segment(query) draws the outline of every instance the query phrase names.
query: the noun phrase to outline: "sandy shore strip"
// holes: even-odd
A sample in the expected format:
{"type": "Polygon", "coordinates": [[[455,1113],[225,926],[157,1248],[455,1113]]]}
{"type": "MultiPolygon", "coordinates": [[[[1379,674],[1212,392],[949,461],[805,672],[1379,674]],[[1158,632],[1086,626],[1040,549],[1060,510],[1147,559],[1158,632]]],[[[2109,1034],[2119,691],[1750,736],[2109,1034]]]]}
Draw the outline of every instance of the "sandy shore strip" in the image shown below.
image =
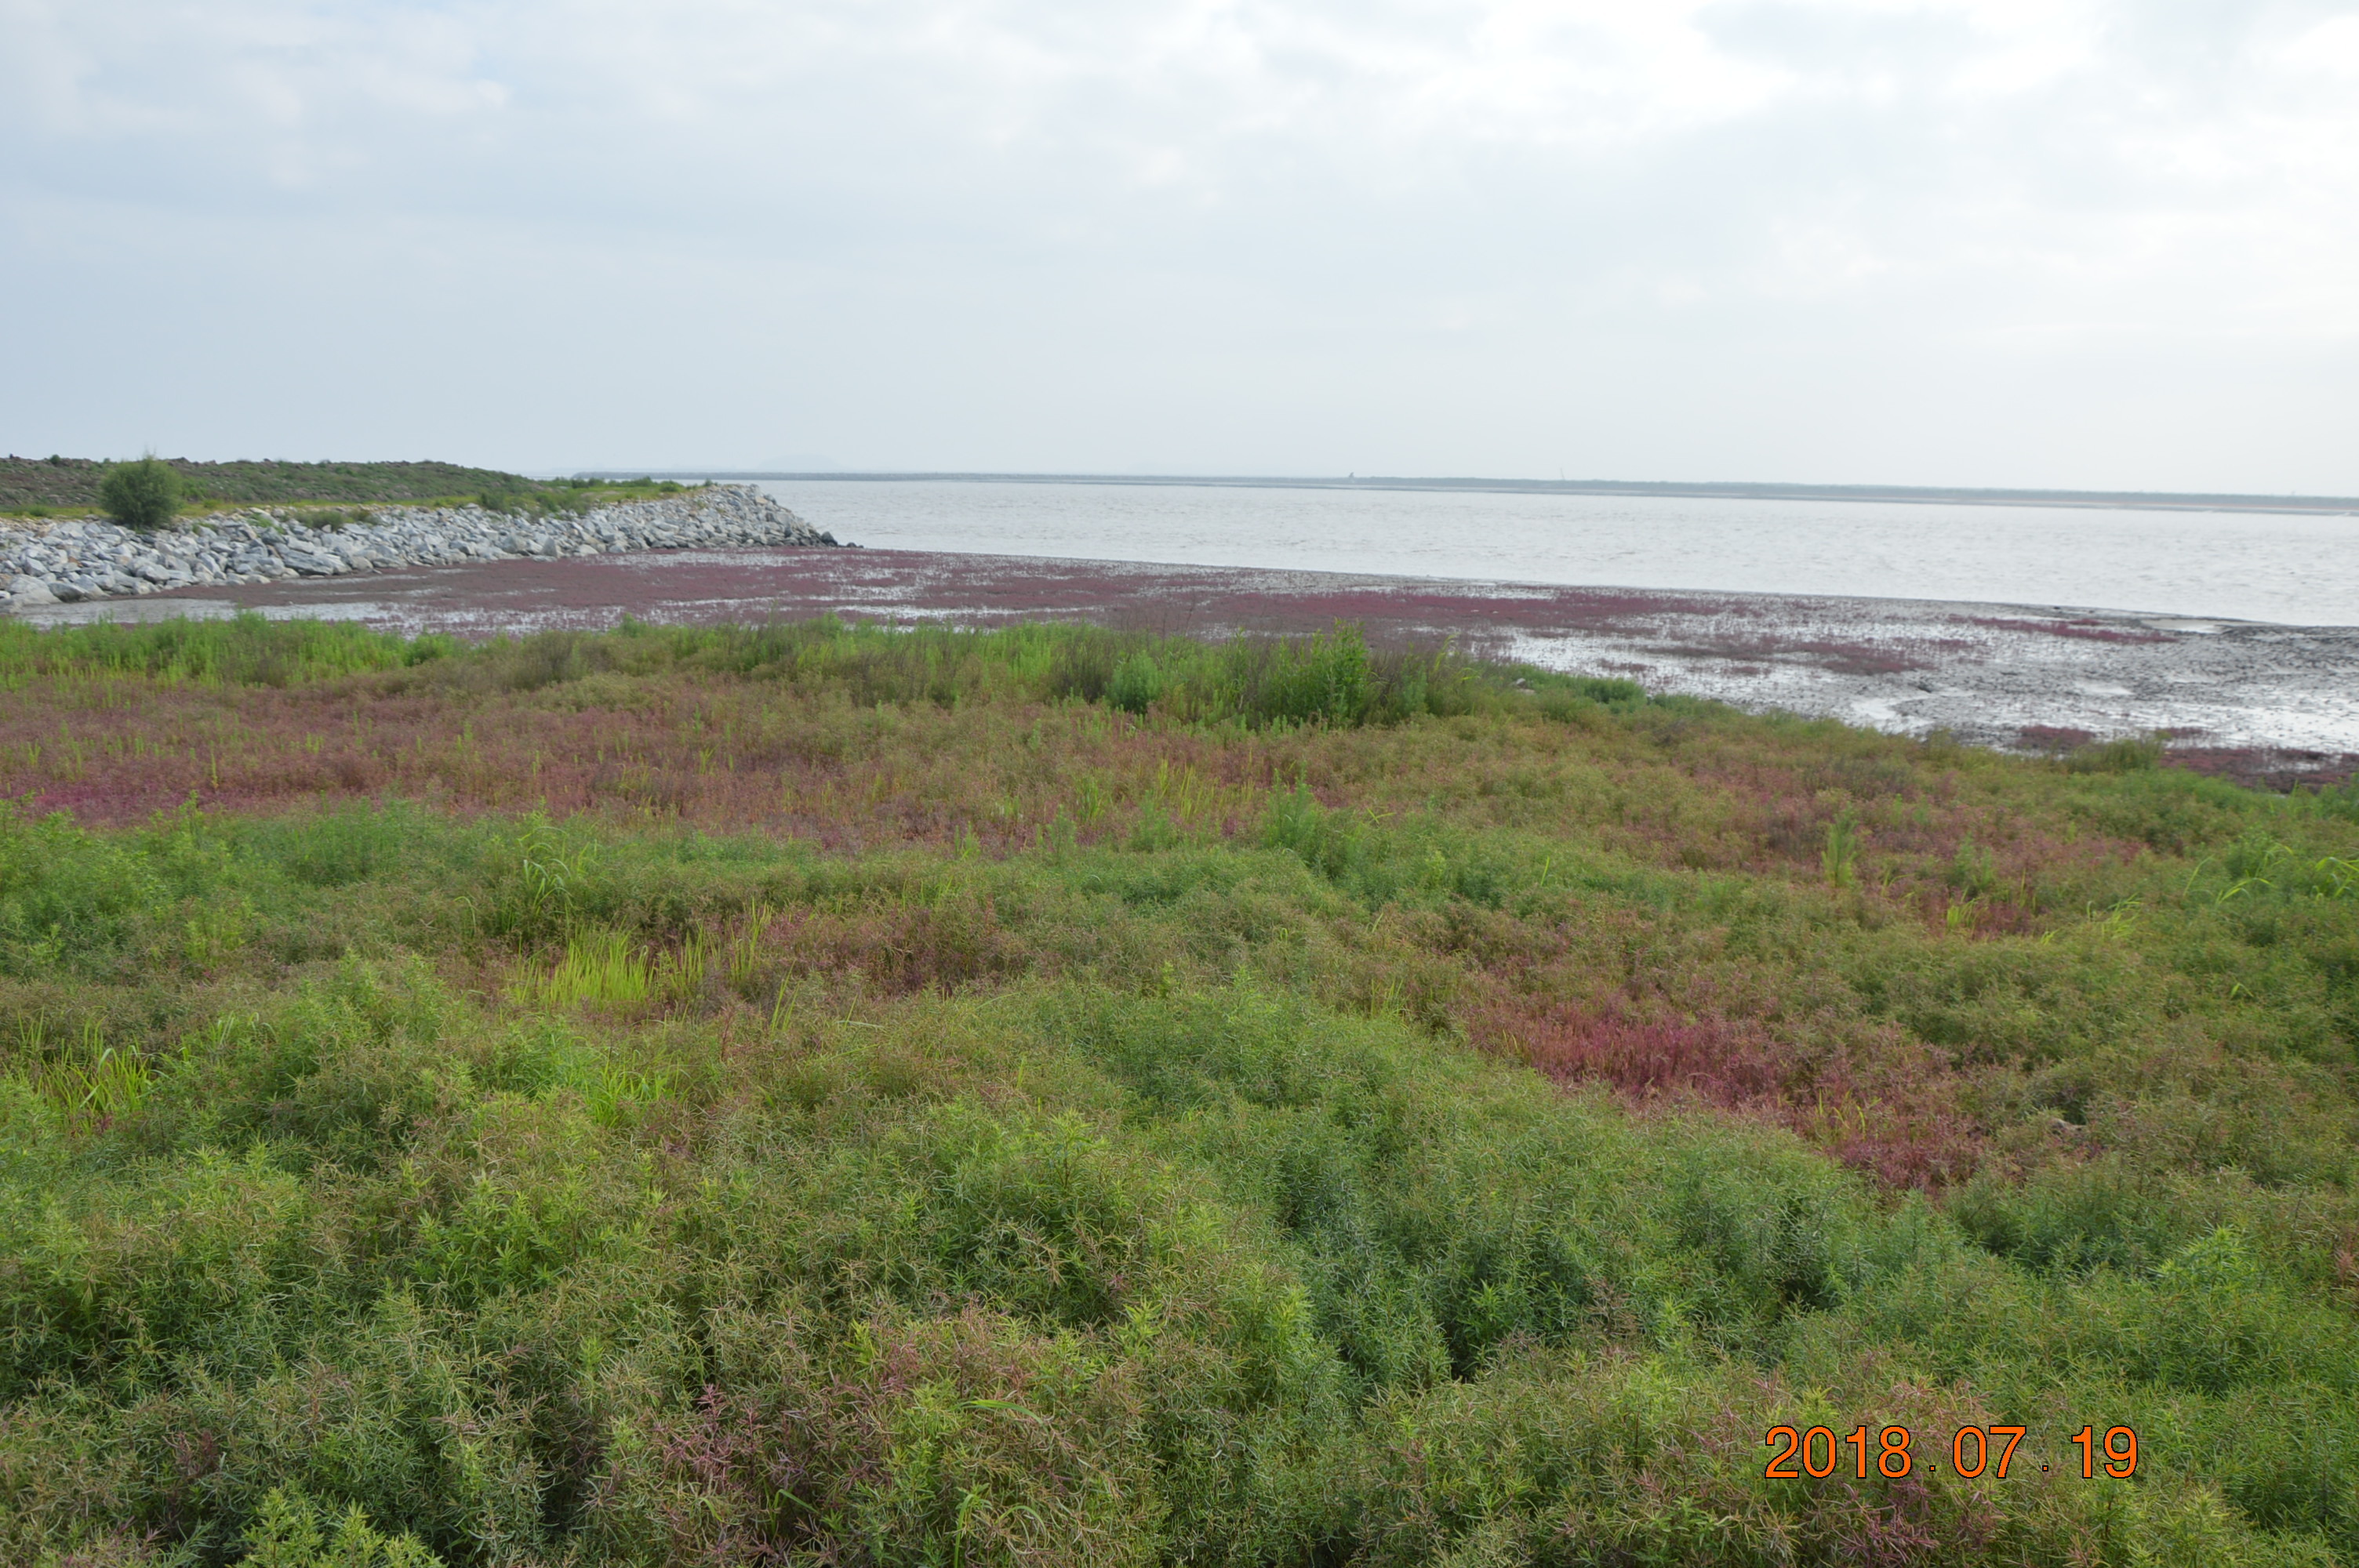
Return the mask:
{"type": "Polygon", "coordinates": [[[984,626],[1050,616],[1174,633],[1310,631],[1356,621],[1375,639],[1453,637],[1464,647],[1567,670],[1629,676],[1654,690],[1695,693],[1754,710],[1781,709],[1920,735],[1945,729],[1964,741],[2049,752],[2093,739],[2165,732],[2180,762],[2269,784],[2340,779],[2359,766],[2359,628],[2310,628],[2062,608],[1428,580],[1339,573],[1152,565],[886,550],[690,549],[372,571],[22,610],[20,618],[43,623],[237,612],[353,619],[408,634],[437,631],[469,637],[614,626],[626,615],[653,622],[722,623],[821,614],[984,626]]]}

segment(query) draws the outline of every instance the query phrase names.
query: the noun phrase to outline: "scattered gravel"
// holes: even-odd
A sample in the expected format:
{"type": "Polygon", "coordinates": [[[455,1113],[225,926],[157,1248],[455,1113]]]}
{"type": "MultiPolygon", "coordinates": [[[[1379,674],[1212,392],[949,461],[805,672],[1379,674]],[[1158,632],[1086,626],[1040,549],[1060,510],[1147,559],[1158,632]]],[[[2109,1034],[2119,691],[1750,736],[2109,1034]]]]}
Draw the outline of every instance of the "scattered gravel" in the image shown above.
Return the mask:
{"type": "Polygon", "coordinates": [[[211,585],[256,585],[297,577],[329,578],[407,567],[701,547],[835,546],[839,543],[751,485],[713,485],[675,497],[614,503],[579,514],[507,514],[472,505],[463,508],[379,507],[367,509],[364,521],[330,529],[309,528],[291,511],[257,509],[212,516],[148,535],[100,520],[0,523],[0,605],[12,610],[211,585]]]}

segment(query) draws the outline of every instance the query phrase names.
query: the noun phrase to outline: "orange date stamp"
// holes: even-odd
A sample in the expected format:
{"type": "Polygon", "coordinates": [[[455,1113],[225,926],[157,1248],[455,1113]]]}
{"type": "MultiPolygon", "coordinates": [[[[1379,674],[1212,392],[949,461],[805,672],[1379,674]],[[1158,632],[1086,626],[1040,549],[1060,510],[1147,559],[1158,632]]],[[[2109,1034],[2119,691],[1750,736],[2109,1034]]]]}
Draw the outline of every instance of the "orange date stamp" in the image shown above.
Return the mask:
{"type": "MultiPolygon", "coordinates": [[[[1873,1430],[1864,1423],[1845,1434],[1821,1425],[1800,1429],[1787,1424],[1769,1428],[1763,1442],[1774,1452],[1764,1472],[1766,1479],[1827,1478],[1844,1469],[1862,1481],[1873,1474],[1897,1480],[1911,1475],[1919,1461],[1911,1448],[1914,1435],[1907,1426],[1890,1425],[1873,1430]]],[[[1950,1443],[1950,1467],[1962,1477],[2006,1479],[2017,1463],[2017,1449],[2028,1432],[2023,1425],[1964,1426],[1954,1431],[1950,1443]]],[[[2135,1476],[2138,1461],[2138,1439],[2134,1428],[2114,1425],[2100,1439],[2093,1423],[2070,1436],[2068,1445],[2078,1448],[2077,1468],[2084,1479],[2101,1473],[2118,1480],[2135,1476]]],[[[1926,1461],[1928,1468],[1940,1468],[1937,1459],[1926,1461]]],[[[2048,1463],[2038,1463],[2040,1473],[2052,1468],[2048,1463]]]]}

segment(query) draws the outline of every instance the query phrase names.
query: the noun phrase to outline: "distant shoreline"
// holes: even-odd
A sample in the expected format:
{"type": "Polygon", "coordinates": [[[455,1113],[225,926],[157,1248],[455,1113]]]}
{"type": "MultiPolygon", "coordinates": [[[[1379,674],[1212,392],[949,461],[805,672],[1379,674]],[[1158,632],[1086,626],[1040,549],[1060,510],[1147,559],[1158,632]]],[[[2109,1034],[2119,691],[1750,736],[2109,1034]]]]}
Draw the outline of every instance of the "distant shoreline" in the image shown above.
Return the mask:
{"type": "MultiPolygon", "coordinates": [[[[1472,478],[1134,475],[940,471],[766,471],[705,470],[629,470],[627,477],[729,481],[941,481],[1401,492],[1443,492],[1672,498],[2024,506],[2359,516],[2359,497],[1727,482],[1560,481],[1472,478]]],[[[582,478],[625,478],[625,470],[583,470],[582,478]]]]}

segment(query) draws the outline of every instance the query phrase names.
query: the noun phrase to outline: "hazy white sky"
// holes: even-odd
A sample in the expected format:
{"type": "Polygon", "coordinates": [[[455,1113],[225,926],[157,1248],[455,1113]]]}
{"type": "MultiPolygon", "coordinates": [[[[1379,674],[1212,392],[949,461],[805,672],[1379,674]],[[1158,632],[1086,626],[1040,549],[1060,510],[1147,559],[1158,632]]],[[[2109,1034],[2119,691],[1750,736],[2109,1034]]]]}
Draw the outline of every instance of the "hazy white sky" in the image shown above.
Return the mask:
{"type": "Polygon", "coordinates": [[[0,447],[30,453],[448,457],[512,467],[809,463],[936,469],[1543,475],[2359,492],[2359,3],[1800,0],[1787,4],[1429,0],[0,0],[0,447]]]}

